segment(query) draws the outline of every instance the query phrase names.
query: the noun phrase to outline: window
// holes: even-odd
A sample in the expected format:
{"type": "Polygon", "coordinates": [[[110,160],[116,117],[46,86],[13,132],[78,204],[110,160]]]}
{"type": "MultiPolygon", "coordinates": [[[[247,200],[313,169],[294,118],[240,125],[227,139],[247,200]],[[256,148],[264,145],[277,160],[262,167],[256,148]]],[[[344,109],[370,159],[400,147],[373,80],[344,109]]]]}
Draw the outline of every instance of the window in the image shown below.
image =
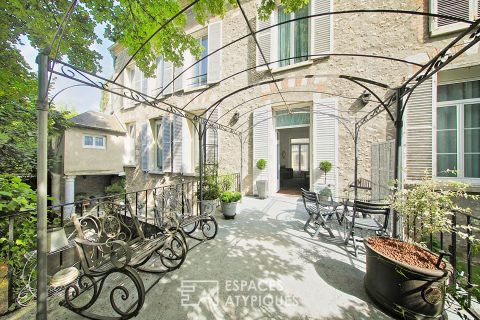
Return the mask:
{"type": "Polygon", "coordinates": [[[480,81],[466,82],[442,85],[439,85],[437,99],[438,103],[437,114],[436,147],[436,176],[441,177],[480,178],[480,81]]]}
{"type": "Polygon", "coordinates": [[[135,123],[130,123],[132,124],[127,124],[127,133],[125,147],[125,159],[124,163],[128,165],[132,165],[135,164],[135,142],[136,136],[135,123]]]}
{"type": "Polygon", "coordinates": [[[88,135],[84,135],[83,138],[83,147],[86,148],[105,149],[106,146],[105,145],[106,137],[104,136],[98,136],[88,135]]]}
{"type": "Polygon", "coordinates": [[[296,172],[309,171],[309,140],[307,137],[302,139],[291,139],[291,165],[294,171],[296,172]]]}
{"type": "MultiPolygon", "coordinates": [[[[476,20],[478,17],[478,0],[431,0],[431,12],[438,14],[447,15],[467,20],[476,20]]],[[[431,31],[432,35],[440,34],[444,33],[457,31],[468,26],[466,23],[457,22],[446,18],[431,18],[431,31]]]]}
{"type": "MultiPolygon", "coordinates": [[[[309,24],[308,19],[304,19],[280,25],[278,33],[279,55],[279,67],[284,66],[308,60],[309,34],[309,24]]],[[[308,16],[308,6],[305,6],[293,13],[285,13],[283,8],[279,7],[278,12],[278,23],[297,18],[308,16]]]]}
{"type": "MultiPolygon", "coordinates": [[[[125,69],[126,76],[125,86],[139,92],[143,93],[147,93],[147,78],[144,78],[143,72],[139,68],[135,66],[130,66],[125,69]]],[[[137,101],[125,98],[124,108],[134,107],[138,102],[137,101]]]]}
{"type": "MultiPolygon", "coordinates": [[[[195,87],[205,85],[207,84],[207,74],[208,62],[208,58],[207,58],[194,65],[193,77],[192,78],[190,82],[191,83],[190,87],[195,87]]],[[[207,56],[208,52],[208,36],[204,36],[199,39],[200,43],[203,48],[202,54],[201,55],[201,59],[207,56]]]]}
{"type": "Polygon", "coordinates": [[[160,171],[164,170],[163,169],[163,162],[162,131],[162,119],[156,119],[154,123],[154,133],[155,145],[154,152],[155,168],[160,171]]]}

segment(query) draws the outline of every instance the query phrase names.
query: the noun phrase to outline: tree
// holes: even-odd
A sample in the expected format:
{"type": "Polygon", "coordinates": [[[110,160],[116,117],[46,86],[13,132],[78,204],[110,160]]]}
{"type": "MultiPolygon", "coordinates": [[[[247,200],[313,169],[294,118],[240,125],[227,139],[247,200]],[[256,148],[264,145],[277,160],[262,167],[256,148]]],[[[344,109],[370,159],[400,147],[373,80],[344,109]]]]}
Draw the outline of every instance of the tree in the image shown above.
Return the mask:
{"type": "Polygon", "coordinates": [[[326,185],[326,177],[327,173],[331,171],[332,167],[332,163],[326,160],[320,162],[319,167],[322,172],[324,172],[325,183],[326,185]]]}

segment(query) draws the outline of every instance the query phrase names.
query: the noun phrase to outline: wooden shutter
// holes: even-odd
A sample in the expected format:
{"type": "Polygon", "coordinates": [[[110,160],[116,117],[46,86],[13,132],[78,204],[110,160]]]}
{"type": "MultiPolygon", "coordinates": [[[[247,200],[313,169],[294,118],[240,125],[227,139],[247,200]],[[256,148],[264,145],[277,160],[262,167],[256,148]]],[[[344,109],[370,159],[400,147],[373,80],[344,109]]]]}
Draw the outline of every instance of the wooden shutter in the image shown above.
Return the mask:
{"type": "Polygon", "coordinates": [[[406,121],[404,125],[404,132],[406,148],[406,176],[408,181],[417,181],[422,179],[425,175],[426,170],[432,170],[432,151],[433,142],[432,138],[433,132],[432,113],[432,109],[435,104],[435,97],[433,93],[436,86],[436,74],[432,78],[427,80],[415,89],[410,98],[406,107],[406,121]]]}
{"type": "Polygon", "coordinates": [[[166,114],[168,115],[163,116],[162,119],[162,142],[163,164],[163,171],[166,172],[171,172],[172,170],[171,141],[171,126],[170,115],[166,114]]]}
{"type": "MultiPolygon", "coordinates": [[[[163,83],[163,57],[161,57],[157,59],[157,66],[155,70],[155,78],[151,79],[149,87],[149,94],[154,97],[162,91],[163,83]]],[[[164,96],[163,95],[162,93],[159,97],[160,97],[164,96]]]]}
{"type": "MultiPolygon", "coordinates": [[[[325,54],[333,52],[332,35],[332,29],[333,15],[324,15],[326,16],[313,17],[311,20],[311,29],[310,33],[311,37],[311,42],[310,53],[314,55],[319,54],[325,54]]],[[[332,0],[311,0],[311,11],[312,15],[316,14],[327,13],[332,11],[332,0]]],[[[312,58],[322,58],[313,56],[312,58]]]]}
{"type": "MultiPolygon", "coordinates": [[[[208,59],[207,66],[207,83],[215,83],[221,80],[222,68],[222,49],[207,58],[208,59]]],[[[208,54],[222,47],[222,21],[218,21],[208,25],[208,54]]]]}
{"type": "Polygon", "coordinates": [[[173,150],[172,154],[173,158],[173,165],[172,172],[178,173],[182,172],[182,161],[183,153],[182,145],[183,139],[183,117],[177,115],[173,115],[173,135],[172,139],[173,143],[173,150]]]}
{"type": "Polygon", "coordinates": [[[164,60],[163,69],[163,86],[164,90],[163,94],[165,95],[170,94],[173,92],[173,84],[169,83],[173,80],[173,66],[172,62],[164,60]]]}
{"type": "MultiPolygon", "coordinates": [[[[271,61],[272,45],[272,28],[266,30],[256,34],[257,40],[261,49],[264,54],[266,60],[265,62],[258,48],[256,48],[256,65],[259,66],[271,61]]],[[[257,31],[270,26],[273,20],[275,15],[271,14],[268,20],[264,21],[260,20],[257,14],[256,29],[257,31]]],[[[257,71],[268,70],[267,66],[263,66],[261,67],[257,67],[257,71]]]]}
{"type": "Polygon", "coordinates": [[[148,123],[144,123],[143,125],[142,123],[141,134],[141,167],[142,171],[147,172],[149,171],[149,157],[150,151],[149,149],[150,145],[150,141],[149,128],[148,123]]]}
{"type": "Polygon", "coordinates": [[[314,94],[313,97],[312,133],[311,150],[312,153],[311,174],[313,173],[312,186],[315,191],[315,184],[325,184],[324,174],[319,168],[320,161],[330,161],[332,164],[332,169],[327,175],[326,183],[331,185],[332,192],[336,195],[338,186],[337,158],[338,136],[338,122],[336,118],[337,114],[336,107],[336,101],[332,99],[321,99],[320,94],[314,94]]]}
{"type": "Polygon", "coordinates": [[[266,105],[253,111],[253,163],[253,190],[254,194],[258,194],[256,186],[256,181],[261,180],[269,180],[269,168],[276,165],[270,162],[273,160],[269,157],[269,148],[273,148],[274,143],[269,140],[269,133],[273,130],[272,117],[272,110],[270,105],[266,105]],[[259,159],[265,159],[267,162],[267,167],[263,170],[259,170],[256,164],[259,159]]]}
{"type": "Polygon", "coordinates": [[[189,122],[186,118],[182,118],[182,171],[180,172],[187,173],[192,173],[194,172],[192,164],[195,158],[192,138],[190,130],[189,122]]]}

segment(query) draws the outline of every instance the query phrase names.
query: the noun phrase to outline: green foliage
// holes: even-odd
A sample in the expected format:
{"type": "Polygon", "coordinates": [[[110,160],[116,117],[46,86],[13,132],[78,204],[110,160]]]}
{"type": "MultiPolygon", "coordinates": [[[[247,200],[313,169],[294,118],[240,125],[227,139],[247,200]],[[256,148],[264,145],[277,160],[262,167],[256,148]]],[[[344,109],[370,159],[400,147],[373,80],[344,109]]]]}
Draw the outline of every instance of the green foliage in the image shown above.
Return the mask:
{"type": "Polygon", "coordinates": [[[219,183],[220,192],[231,191],[234,181],[234,177],[231,175],[223,175],[225,176],[220,176],[218,177],[219,183]]]}
{"type": "Polygon", "coordinates": [[[221,194],[220,197],[221,202],[228,203],[237,202],[241,200],[242,196],[240,192],[236,192],[226,191],[221,194]]]}
{"type": "Polygon", "coordinates": [[[331,189],[327,187],[326,187],[322,189],[321,190],[319,193],[320,196],[330,197],[332,194],[331,189]]]}
{"type": "MultiPolygon", "coordinates": [[[[476,201],[480,200],[478,195],[471,195],[467,193],[468,184],[454,181],[442,182],[426,177],[420,183],[404,189],[397,191],[391,199],[393,209],[397,210],[404,218],[407,221],[411,221],[410,225],[413,227],[417,222],[422,224],[420,237],[428,236],[430,233],[435,234],[442,232],[451,233],[453,229],[451,218],[455,211],[467,214],[471,213],[471,209],[458,206],[456,200],[461,199],[470,199],[476,201]]],[[[467,228],[466,226],[457,226],[457,234],[466,239],[467,233],[460,231],[467,228]]],[[[475,241],[472,235],[470,240],[475,241]]]]}
{"type": "Polygon", "coordinates": [[[258,169],[261,170],[265,169],[267,164],[267,161],[264,159],[259,159],[256,164],[258,169]]]}
{"type": "Polygon", "coordinates": [[[326,160],[320,162],[319,167],[322,172],[324,172],[325,182],[326,184],[326,176],[328,172],[330,172],[333,166],[331,162],[326,160]]]}
{"type": "Polygon", "coordinates": [[[203,200],[215,200],[219,198],[220,194],[220,188],[218,182],[218,165],[205,165],[203,171],[204,175],[203,176],[203,189],[202,187],[203,193],[203,199],[201,199],[200,194],[200,189],[197,190],[197,195],[198,199],[203,200]]]}
{"type": "Polygon", "coordinates": [[[116,182],[106,187],[105,186],[105,191],[106,195],[113,195],[122,194],[126,193],[125,183],[125,179],[123,179],[121,180],[116,182]]]}
{"type": "Polygon", "coordinates": [[[0,211],[1,215],[5,215],[27,210],[32,210],[27,213],[15,217],[14,222],[13,235],[14,243],[9,243],[9,219],[0,219],[0,263],[5,263],[10,265],[13,270],[13,290],[15,294],[21,286],[21,278],[22,268],[25,263],[24,253],[25,254],[36,249],[36,228],[37,220],[35,208],[36,206],[36,193],[26,184],[22,182],[20,178],[13,175],[5,174],[0,176],[0,211]]]}
{"type": "Polygon", "coordinates": [[[261,20],[267,20],[274,9],[279,5],[281,5],[286,13],[292,12],[297,10],[309,4],[309,0],[282,0],[278,1],[272,0],[262,0],[258,9],[258,15],[261,20]]]}

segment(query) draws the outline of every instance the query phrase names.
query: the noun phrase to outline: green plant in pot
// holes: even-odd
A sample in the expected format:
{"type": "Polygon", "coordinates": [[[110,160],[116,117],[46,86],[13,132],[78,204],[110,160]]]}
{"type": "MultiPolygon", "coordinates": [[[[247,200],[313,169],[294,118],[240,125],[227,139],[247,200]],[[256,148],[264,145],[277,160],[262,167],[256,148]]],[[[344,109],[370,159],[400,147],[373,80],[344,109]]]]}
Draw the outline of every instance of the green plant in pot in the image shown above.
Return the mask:
{"type": "Polygon", "coordinates": [[[234,218],[236,214],[236,210],[238,202],[241,200],[242,196],[240,192],[237,192],[227,191],[222,193],[220,197],[222,210],[223,214],[226,219],[232,219],[234,218]]]}
{"type": "Polygon", "coordinates": [[[331,200],[332,194],[332,192],[330,188],[330,185],[329,185],[320,190],[320,192],[318,193],[320,201],[327,201],[331,200]]]}
{"type": "MultiPolygon", "coordinates": [[[[469,208],[460,208],[455,201],[459,199],[470,199],[477,201],[478,197],[467,194],[467,184],[455,182],[440,183],[427,177],[420,183],[398,191],[391,199],[392,208],[398,211],[404,220],[406,241],[383,237],[369,237],[364,240],[367,253],[367,259],[366,274],[364,280],[366,291],[371,298],[388,312],[404,319],[442,319],[444,311],[446,286],[447,280],[452,270],[451,265],[442,259],[445,253],[434,253],[421,244],[417,242],[427,238],[430,234],[449,233],[454,230],[450,220],[454,212],[468,212],[469,208]],[[418,238],[414,239],[410,237],[413,233],[413,228],[416,228],[418,238]]],[[[461,236],[466,234],[459,231],[466,226],[457,226],[457,234],[461,236]]]]}
{"type": "MultiPolygon", "coordinates": [[[[258,196],[261,200],[267,198],[268,192],[268,180],[262,179],[256,181],[258,196]]],[[[259,159],[256,164],[257,168],[261,171],[265,170],[265,169],[267,165],[267,161],[264,159],[259,159]]]]}
{"type": "Polygon", "coordinates": [[[325,161],[321,161],[319,165],[319,169],[324,173],[324,182],[326,185],[327,173],[331,171],[333,166],[331,162],[326,160],[325,161]]]}
{"type": "Polygon", "coordinates": [[[202,193],[199,188],[197,192],[197,197],[201,202],[202,212],[206,214],[210,214],[214,212],[218,205],[218,200],[220,196],[220,189],[218,183],[218,178],[217,174],[218,166],[205,166],[204,171],[204,178],[202,184],[202,193]]]}

